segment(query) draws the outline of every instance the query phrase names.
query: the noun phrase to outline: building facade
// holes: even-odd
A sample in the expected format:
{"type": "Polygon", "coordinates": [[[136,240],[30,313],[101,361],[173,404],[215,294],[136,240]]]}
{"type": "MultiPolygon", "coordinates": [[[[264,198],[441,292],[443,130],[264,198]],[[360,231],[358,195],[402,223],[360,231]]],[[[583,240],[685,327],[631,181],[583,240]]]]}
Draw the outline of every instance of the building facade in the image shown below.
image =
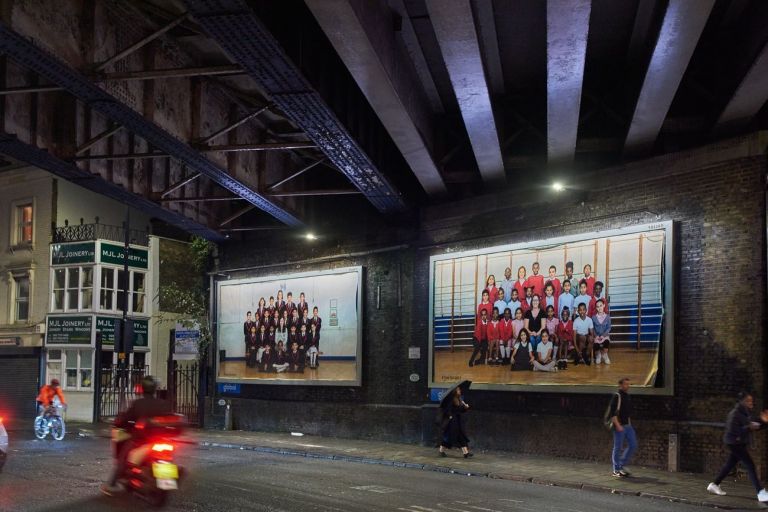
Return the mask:
{"type": "MultiPolygon", "coordinates": [[[[146,214],[94,193],[35,168],[23,167],[0,173],[0,209],[3,213],[0,225],[0,374],[15,376],[0,382],[0,412],[11,423],[27,421],[30,425],[35,413],[35,397],[40,385],[55,378],[61,382],[68,402],[67,420],[93,421],[100,413],[94,406],[94,377],[97,365],[104,371],[103,383],[111,384],[107,376],[119,359],[113,349],[115,321],[121,318],[125,306],[134,326],[133,338],[134,352],[126,357],[126,364],[137,375],[152,372],[162,383],[166,382],[167,339],[174,322],[159,322],[157,303],[160,246],[165,239],[148,235],[150,219],[146,214]],[[126,275],[123,268],[124,221],[127,212],[130,219],[129,271],[126,275]],[[102,334],[102,353],[95,354],[97,333],[102,334]],[[121,291],[127,282],[128,296],[121,291]]],[[[116,401],[104,410],[117,408],[117,400],[102,386],[103,398],[116,401]]]]}

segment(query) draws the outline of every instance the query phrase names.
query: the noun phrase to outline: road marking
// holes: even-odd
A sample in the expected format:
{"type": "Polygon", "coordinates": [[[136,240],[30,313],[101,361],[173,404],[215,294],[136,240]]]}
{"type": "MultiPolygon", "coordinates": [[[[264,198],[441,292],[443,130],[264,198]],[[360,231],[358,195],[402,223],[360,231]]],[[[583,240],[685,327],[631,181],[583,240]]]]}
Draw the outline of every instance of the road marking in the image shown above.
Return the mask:
{"type": "Polygon", "coordinates": [[[426,507],[424,507],[416,505],[410,505],[410,508],[424,511],[429,512],[440,512],[439,510],[426,507]]]}
{"type": "Polygon", "coordinates": [[[480,510],[486,512],[502,512],[494,509],[493,509],[475,506],[471,505],[466,505],[470,508],[477,509],[475,510],[480,510]]]}
{"type": "Polygon", "coordinates": [[[396,489],[383,486],[373,485],[368,485],[364,486],[352,486],[351,489],[359,490],[383,494],[388,493],[396,492],[396,489]]]}
{"type": "Polygon", "coordinates": [[[472,512],[465,509],[454,508],[442,503],[438,503],[437,506],[444,509],[449,510],[460,512],[472,512]]]}

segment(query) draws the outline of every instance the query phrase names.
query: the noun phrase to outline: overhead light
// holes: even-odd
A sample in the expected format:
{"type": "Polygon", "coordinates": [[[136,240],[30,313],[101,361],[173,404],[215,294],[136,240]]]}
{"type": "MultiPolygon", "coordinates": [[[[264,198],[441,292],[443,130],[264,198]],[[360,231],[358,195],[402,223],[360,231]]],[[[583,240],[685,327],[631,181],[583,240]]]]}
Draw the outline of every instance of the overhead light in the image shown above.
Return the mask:
{"type": "Polygon", "coordinates": [[[317,239],[317,236],[314,234],[310,232],[307,232],[305,236],[306,239],[311,241],[317,239]]]}
{"type": "Polygon", "coordinates": [[[557,192],[560,192],[564,190],[565,188],[565,186],[560,182],[554,182],[552,185],[553,190],[557,192]]]}

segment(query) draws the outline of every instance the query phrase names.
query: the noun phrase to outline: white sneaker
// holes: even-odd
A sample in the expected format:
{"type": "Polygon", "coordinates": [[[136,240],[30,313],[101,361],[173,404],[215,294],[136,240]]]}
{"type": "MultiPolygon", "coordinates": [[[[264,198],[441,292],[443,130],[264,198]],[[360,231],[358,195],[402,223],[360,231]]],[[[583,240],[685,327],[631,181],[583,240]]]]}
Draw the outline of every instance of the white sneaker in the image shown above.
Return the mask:
{"type": "Polygon", "coordinates": [[[601,352],[596,353],[595,362],[596,365],[600,365],[602,360],[602,356],[601,352]]]}
{"type": "Polygon", "coordinates": [[[719,496],[723,496],[727,494],[720,488],[720,486],[714,483],[710,483],[707,488],[707,491],[710,493],[715,494],[719,496]]]}
{"type": "Polygon", "coordinates": [[[763,502],[768,502],[768,491],[765,490],[767,489],[763,489],[758,493],[757,497],[758,501],[763,502]]]}
{"type": "Polygon", "coordinates": [[[611,364],[610,358],[609,358],[608,354],[606,354],[603,356],[603,360],[604,364],[609,365],[611,364]]]}

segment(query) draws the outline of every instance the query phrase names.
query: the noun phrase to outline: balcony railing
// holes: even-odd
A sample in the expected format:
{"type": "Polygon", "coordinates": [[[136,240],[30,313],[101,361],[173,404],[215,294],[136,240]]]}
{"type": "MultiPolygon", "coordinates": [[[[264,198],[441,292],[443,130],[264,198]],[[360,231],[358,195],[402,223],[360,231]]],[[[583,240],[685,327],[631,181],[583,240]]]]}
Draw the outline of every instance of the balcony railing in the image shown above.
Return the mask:
{"type": "MultiPolygon", "coordinates": [[[[120,242],[124,242],[125,231],[123,227],[103,224],[80,224],[54,228],[53,239],[54,243],[59,243],[85,241],[90,241],[99,239],[120,242]]],[[[148,233],[145,231],[130,229],[128,235],[131,244],[148,246],[149,242],[148,233]]]]}

